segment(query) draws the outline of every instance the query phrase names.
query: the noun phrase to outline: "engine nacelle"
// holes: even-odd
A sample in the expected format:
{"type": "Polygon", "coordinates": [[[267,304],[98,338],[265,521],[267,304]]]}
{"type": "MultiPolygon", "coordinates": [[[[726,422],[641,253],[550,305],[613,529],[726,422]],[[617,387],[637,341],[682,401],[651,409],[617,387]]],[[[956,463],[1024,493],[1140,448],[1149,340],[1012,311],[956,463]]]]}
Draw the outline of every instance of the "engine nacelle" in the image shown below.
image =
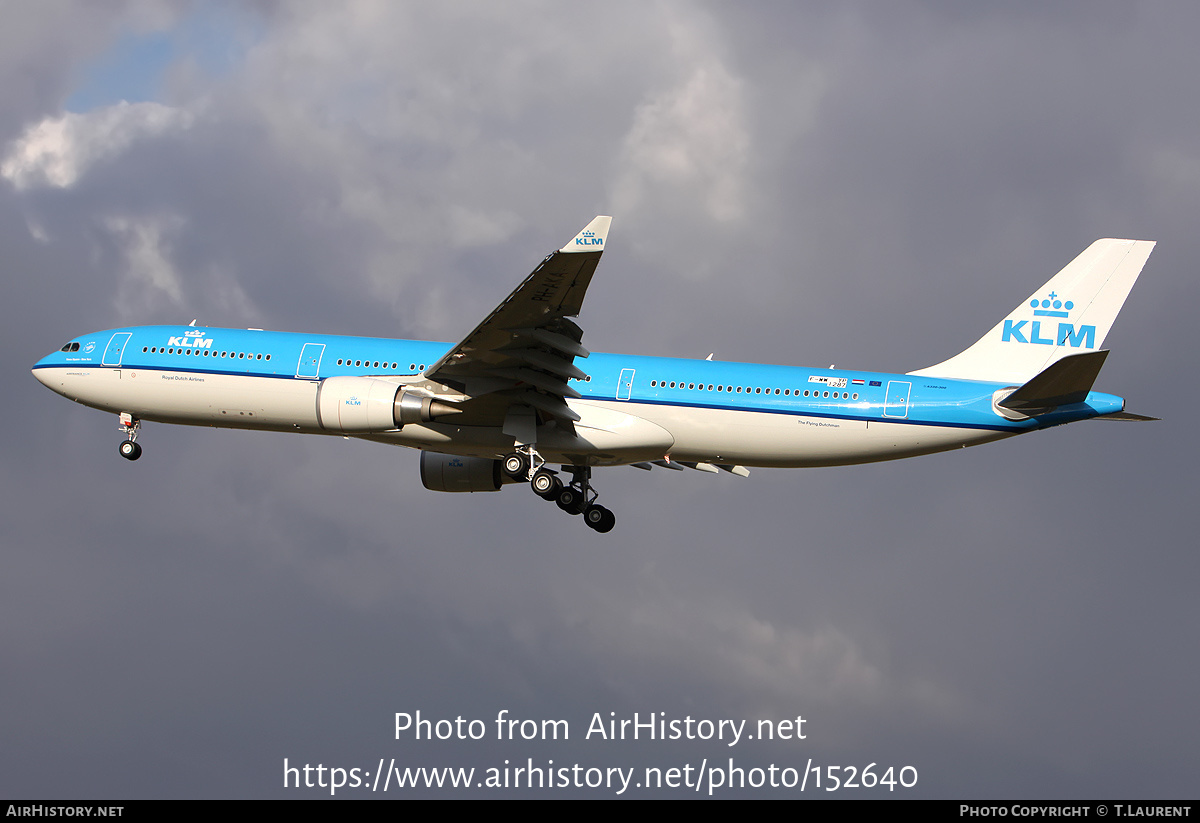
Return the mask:
{"type": "Polygon", "coordinates": [[[501,461],[495,459],[472,457],[465,457],[422,451],[420,462],[421,481],[427,490],[447,492],[485,492],[498,491],[505,480],[501,467],[501,461]]]}
{"type": "Polygon", "coordinates": [[[319,424],[324,430],[357,433],[375,433],[396,430],[410,423],[429,422],[439,417],[460,413],[460,409],[438,399],[411,391],[396,383],[375,378],[351,376],[335,376],[321,381],[318,390],[317,404],[319,424]]]}

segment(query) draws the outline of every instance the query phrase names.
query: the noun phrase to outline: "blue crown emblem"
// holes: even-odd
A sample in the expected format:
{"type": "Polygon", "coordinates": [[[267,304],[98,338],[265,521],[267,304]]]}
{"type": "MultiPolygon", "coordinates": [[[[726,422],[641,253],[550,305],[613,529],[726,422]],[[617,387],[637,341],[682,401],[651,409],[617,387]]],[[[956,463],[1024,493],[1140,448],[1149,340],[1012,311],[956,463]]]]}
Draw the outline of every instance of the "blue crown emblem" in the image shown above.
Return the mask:
{"type": "Polygon", "coordinates": [[[1051,291],[1046,298],[1040,300],[1034,299],[1030,301],[1030,306],[1035,309],[1034,316],[1042,316],[1067,318],[1070,310],[1074,308],[1074,304],[1071,300],[1063,301],[1058,298],[1061,296],[1051,291]]]}

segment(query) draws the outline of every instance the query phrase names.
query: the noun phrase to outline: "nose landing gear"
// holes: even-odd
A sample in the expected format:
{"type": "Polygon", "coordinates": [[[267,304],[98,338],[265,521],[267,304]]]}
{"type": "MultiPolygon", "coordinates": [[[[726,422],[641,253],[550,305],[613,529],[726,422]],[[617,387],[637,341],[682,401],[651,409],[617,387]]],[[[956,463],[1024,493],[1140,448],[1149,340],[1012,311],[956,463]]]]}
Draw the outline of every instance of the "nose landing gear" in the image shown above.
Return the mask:
{"type": "Polygon", "coordinates": [[[141,422],[140,420],[128,413],[120,413],[120,429],[127,439],[119,445],[119,452],[121,456],[130,461],[135,461],[142,455],[142,448],[136,441],[141,422]]]}

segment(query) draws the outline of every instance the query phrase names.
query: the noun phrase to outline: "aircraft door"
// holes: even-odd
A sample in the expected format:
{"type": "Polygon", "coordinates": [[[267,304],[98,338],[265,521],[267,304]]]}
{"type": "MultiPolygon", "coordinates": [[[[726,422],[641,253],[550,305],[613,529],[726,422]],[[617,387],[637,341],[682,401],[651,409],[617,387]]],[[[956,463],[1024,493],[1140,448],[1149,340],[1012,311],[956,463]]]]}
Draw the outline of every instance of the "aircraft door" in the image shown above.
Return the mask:
{"type": "Polygon", "coordinates": [[[110,340],[104,352],[102,359],[102,366],[121,366],[124,348],[132,333],[124,332],[114,334],[110,340]]]}
{"type": "Polygon", "coordinates": [[[883,417],[906,418],[908,414],[911,383],[904,381],[889,381],[887,389],[883,417]]]}
{"type": "Polygon", "coordinates": [[[325,348],[325,344],[313,343],[306,343],[303,347],[297,366],[296,377],[314,379],[318,378],[321,359],[325,348]]]}
{"type": "Polygon", "coordinates": [[[621,400],[629,400],[631,396],[632,387],[635,371],[634,369],[625,369],[621,371],[617,388],[616,399],[621,400]]]}

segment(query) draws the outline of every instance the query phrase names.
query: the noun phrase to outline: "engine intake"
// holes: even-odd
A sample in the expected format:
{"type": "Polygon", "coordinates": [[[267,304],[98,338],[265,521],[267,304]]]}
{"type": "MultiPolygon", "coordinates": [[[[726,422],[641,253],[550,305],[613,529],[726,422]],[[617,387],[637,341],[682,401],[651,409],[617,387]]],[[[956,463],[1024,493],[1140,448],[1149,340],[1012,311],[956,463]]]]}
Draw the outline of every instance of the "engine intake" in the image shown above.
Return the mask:
{"type": "Polygon", "coordinates": [[[447,402],[409,390],[393,382],[368,377],[336,376],[321,381],[318,390],[317,404],[319,424],[324,430],[353,433],[375,433],[395,430],[411,423],[430,422],[440,417],[461,413],[461,409],[447,402]]]}

